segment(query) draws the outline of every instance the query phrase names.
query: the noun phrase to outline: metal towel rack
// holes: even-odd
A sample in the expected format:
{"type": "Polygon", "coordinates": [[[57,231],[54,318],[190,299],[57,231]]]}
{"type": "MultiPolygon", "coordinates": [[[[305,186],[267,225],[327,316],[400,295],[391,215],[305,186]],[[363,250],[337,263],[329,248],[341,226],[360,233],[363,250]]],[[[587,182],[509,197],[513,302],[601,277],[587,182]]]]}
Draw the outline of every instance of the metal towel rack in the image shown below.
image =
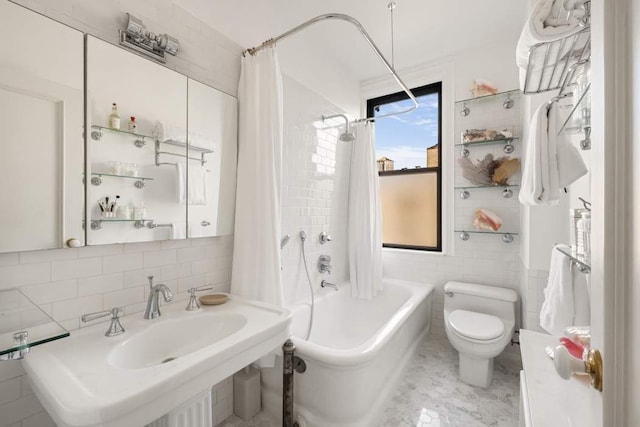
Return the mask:
{"type": "Polygon", "coordinates": [[[577,270],[585,274],[590,274],[591,270],[590,261],[582,256],[578,255],[574,252],[570,246],[560,245],[555,245],[554,248],[569,258],[572,264],[576,266],[577,270]]]}
{"type": "Polygon", "coordinates": [[[160,162],[160,155],[167,155],[179,157],[200,162],[203,167],[206,162],[204,155],[213,153],[213,150],[192,146],[180,141],[168,140],[163,141],[155,140],[155,166],[168,165],[176,166],[176,163],[168,162],[160,162]],[[200,153],[200,157],[192,157],[186,154],[183,154],[166,151],[161,151],[160,144],[166,144],[172,146],[184,148],[188,148],[188,150],[195,151],[200,153]]]}
{"type": "Polygon", "coordinates": [[[535,94],[560,89],[560,96],[566,93],[568,87],[573,81],[577,69],[589,61],[591,50],[590,25],[590,1],[585,1],[584,6],[584,15],[581,19],[580,25],[584,28],[572,35],[555,41],[535,44],[530,48],[523,92],[525,94],[535,94]],[[536,79],[536,73],[540,74],[536,79]]]}

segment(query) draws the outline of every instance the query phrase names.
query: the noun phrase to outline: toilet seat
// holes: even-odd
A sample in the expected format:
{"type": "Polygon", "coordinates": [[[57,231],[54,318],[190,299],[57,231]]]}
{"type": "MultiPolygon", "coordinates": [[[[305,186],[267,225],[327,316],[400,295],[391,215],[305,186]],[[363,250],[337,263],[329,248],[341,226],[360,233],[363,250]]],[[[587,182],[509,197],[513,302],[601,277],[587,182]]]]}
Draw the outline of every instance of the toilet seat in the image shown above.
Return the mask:
{"type": "Polygon", "coordinates": [[[505,330],[503,322],[496,316],[464,310],[455,310],[449,316],[449,324],[456,333],[464,337],[477,340],[491,340],[502,336],[505,330]]]}

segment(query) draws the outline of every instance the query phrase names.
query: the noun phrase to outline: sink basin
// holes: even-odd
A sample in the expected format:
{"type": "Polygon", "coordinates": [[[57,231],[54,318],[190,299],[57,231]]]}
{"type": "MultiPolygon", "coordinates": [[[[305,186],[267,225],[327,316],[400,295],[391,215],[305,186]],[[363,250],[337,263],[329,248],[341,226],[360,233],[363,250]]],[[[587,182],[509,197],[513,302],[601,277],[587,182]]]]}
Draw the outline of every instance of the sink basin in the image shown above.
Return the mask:
{"type": "Polygon", "coordinates": [[[140,313],[124,317],[121,321],[126,330],[124,334],[109,338],[103,335],[109,323],[103,323],[72,332],[69,338],[35,347],[23,361],[23,366],[30,378],[34,391],[59,427],[93,426],[116,427],[137,427],[148,424],[199,395],[203,392],[259,358],[280,347],[289,336],[291,313],[284,308],[231,296],[227,303],[190,312],[184,311],[184,301],[163,306],[161,318],[146,321],[140,313]]]}
{"type": "Polygon", "coordinates": [[[187,317],[168,322],[154,324],[111,349],[107,358],[109,364],[116,367],[128,369],[138,369],[171,362],[185,355],[217,342],[233,334],[247,324],[247,320],[243,315],[235,313],[218,314],[214,313],[207,313],[199,316],[187,317]]]}

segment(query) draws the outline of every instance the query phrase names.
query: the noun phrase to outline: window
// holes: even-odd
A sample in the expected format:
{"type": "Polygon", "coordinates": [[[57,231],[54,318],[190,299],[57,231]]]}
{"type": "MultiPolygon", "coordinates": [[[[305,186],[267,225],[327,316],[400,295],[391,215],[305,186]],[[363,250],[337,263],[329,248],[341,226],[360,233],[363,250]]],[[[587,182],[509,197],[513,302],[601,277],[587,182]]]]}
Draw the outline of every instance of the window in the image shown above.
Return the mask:
{"type": "MultiPolygon", "coordinates": [[[[375,135],[376,153],[379,174],[382,211],[382,238],[384,247],[437,251],[442,250],[441,209],[442,204],[441,187],[442,180],[441,165],[441,115],[442,84],[439,82],[411,90],[420,105],[417,109],[409,113],[377,119],[375,135]]],[[[374,117],[408,109],[413,103],[403,91],[373,99],[367,100],[367,117],[374,117]]]]}

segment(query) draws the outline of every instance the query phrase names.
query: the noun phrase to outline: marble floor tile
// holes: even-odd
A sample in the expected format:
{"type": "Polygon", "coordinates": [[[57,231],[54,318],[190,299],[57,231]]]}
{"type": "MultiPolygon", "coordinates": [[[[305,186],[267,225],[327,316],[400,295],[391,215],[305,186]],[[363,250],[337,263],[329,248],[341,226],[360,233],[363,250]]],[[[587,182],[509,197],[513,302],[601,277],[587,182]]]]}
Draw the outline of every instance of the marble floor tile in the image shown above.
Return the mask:
{"type": "MultiPolygon", "coordinates": [[[[518,425],[519,398],[519,372],[521,368],[519,346],[510,346],[494,361],[494,374],[492,384],[486,389],[475,387],[462,383],[458,378],[458,354],[451,346],[446,336],[430,335],[420,344],[416,354],[396,387],[382,412],[378,427],[460,427],[487,426],[514,427],[518,425]]],[[[277,422],[264,412],[261,412],[248,422],[233,416],[218,425],[226,427],[278,427],[277,422]]]]}

